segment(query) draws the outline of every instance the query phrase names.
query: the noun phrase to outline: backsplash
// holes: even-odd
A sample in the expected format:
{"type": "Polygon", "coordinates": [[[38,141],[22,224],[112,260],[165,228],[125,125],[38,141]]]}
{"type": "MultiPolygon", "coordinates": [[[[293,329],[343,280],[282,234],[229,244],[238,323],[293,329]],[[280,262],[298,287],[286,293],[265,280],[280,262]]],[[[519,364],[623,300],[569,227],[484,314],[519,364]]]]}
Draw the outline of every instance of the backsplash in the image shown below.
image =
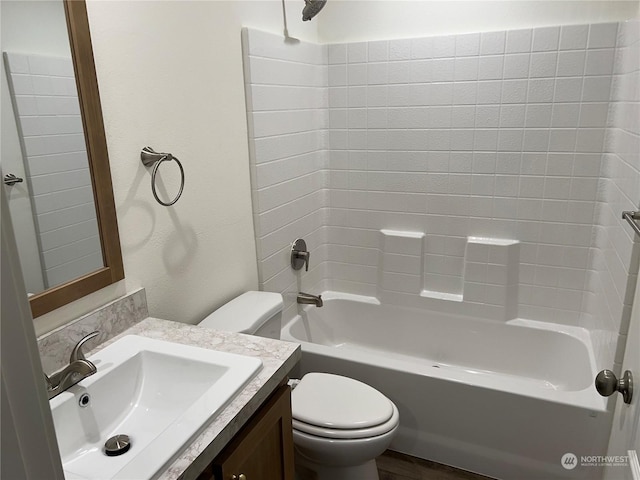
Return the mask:
{"type": "Polygon", "coordinates": [[[37,342],[44,371],[50,373],[59,370],[68,364],[69,356],[73,348],[81,338],[94,331],[100,331],[100,336],[87,343],[87,351],[112,338],[144,319],[148,317],[148,310],[145,289],[141,288],[132,293],[125,295],[82,317],[38,338],[37,342]]]}

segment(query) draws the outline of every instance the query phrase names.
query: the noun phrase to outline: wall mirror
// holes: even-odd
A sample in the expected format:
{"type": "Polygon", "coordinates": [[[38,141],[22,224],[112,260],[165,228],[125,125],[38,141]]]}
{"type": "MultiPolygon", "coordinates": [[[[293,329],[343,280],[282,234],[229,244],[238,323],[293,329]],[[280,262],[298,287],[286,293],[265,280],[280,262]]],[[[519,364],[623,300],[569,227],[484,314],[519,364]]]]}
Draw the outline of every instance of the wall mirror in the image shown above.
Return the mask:
{"type": "Polygon", "coordinates": [[[3,0],[1,4],[3,70],[2,75],[2,168],[3,186],[16,236],[22,270],[34,318],[125,278],[124,274],[106,143],[85,1],[79,0],[47,0],[43,1],[3,0]]]}

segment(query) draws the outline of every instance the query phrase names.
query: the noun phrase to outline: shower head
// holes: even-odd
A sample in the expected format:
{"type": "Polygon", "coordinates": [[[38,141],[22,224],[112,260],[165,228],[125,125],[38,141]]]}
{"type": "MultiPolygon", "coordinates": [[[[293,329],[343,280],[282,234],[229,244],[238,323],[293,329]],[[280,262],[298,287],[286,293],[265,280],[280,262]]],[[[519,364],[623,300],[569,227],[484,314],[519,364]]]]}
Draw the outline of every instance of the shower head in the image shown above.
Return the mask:
{"type": "Polygon", "coordinates": [[[325,5],[327,0],[305,0],[305,5],[302,16],[303,21],[308,21],[312,19],[325,5]]]}

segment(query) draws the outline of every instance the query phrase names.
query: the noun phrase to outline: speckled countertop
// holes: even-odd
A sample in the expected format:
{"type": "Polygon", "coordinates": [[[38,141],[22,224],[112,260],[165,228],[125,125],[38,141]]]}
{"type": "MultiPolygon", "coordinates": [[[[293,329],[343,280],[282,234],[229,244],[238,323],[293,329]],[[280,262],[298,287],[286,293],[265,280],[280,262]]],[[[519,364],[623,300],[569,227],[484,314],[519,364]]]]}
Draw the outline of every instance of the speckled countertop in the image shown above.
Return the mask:
{"type": "Polygon", "coordinates": [[[226,332],[149,317],[101,345],[88,354],[95,353],[125,335],[137,335],[226,352],[258,357],[262,360],[263,366],[257,374],[231,401],[197,438],[181,452],[175,461],[156,477],[160,480],[181,479],[187,480],[196,478],[199,474],[221,451],[247,421],[285,378],[301,357],[301,350],[298,344],[235,333],[226,332]]]}

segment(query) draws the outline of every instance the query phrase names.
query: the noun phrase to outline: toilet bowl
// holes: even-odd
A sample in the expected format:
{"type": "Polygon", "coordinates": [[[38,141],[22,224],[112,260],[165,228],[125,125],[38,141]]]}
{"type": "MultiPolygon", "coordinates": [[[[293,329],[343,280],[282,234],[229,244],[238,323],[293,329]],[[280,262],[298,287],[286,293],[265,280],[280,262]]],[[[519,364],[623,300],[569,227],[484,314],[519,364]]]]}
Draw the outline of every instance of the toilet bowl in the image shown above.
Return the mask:
{"type": "MultiPolygon", "coordinates": [[[[347,377],[325,373],[307,373],[294,387],[292,394],[293,437],[295,450],[296,478],[302,480],[378,480],[375,458],[386,450],[394,436],[399,424],[398,410],[391,400],[369,385],[347,377]]],[[[276,339],[280,337],[283,301],[280,294],[268,292],[246,292],[223,306],[205,318],[200,325],[205,327],[257,335],[276,339]]]]}

